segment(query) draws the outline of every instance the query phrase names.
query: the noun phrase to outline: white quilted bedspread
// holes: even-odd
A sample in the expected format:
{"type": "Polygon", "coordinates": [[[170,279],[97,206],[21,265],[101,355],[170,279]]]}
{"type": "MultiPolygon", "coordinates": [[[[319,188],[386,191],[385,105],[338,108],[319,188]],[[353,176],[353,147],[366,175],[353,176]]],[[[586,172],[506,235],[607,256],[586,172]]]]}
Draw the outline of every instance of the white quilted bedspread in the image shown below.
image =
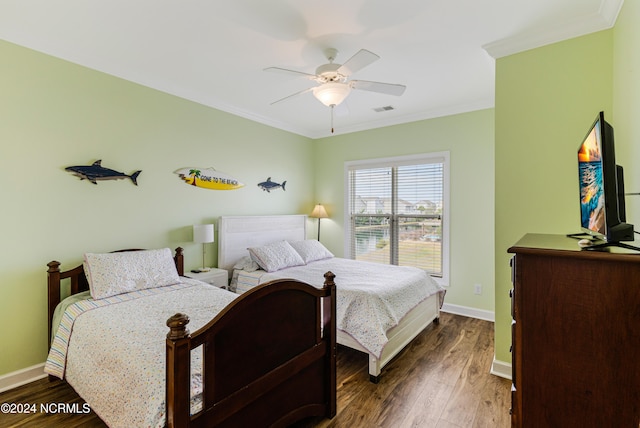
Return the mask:
{"type": "Polygon", "coordinates": [[[336,276],[335,280],[337,292],[336,306],[337,328],[352,337],[372,354],[379,358],[384,347],[388,341],[386,333],[398,324],[409,311],[430,296],[439,293],[440,305],[442,304],[445,292],[425,271],[417,268],[379,264],[340,258],[331,258],[310,263],[304,266],[293,267],[270,273],[266,273],[260,277],[260,284],[280,278],[290,278],[302,281],[321,288],[324,282],[324,273],[331,270],[336,276]]]}
{"type": "MultiPolygon", "coordinates": [[[[189,329],[192,333],[208,322],[238,295],[197,281],[182,278],[186,286],[169,288],[165,291],[159,290],[153,294],[87,310],[78,314],[73,322],[66,355],[52,358],[67,363],[63,368],[66,380],[103,420],[109,427],[163,427],[165,423],[165,337],[169,330],[165,321],[177,312],[185,313],[190,317],[189,329]]],[[[201,392],[200,363],[200,353],[192,352],[192,397],[201,392]]]]}

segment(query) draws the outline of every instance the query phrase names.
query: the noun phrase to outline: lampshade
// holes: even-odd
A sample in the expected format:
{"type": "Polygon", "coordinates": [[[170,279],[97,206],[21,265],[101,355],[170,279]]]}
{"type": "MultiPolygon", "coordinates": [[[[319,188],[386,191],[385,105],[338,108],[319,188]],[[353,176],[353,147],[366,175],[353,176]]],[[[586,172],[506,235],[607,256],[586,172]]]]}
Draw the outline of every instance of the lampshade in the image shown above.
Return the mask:
{"type": "Polygon", "coordinates": [[[337,82],[329,82],[313,88],[313,93],[316,98],[326,106],[336,106],[343,102],[345,98],[349,95],[351,88],[348,84],[337,82]]]}
{"type": "Polygon", "coordinates": [[[328,215],[323,205],[321,204],[317,204],[310,215],[311,218],[328,218],[328,215]]]}
{"type": "Polygon", "coordinates": [[[203,225],[193,225],[193,241],[197,243],[210,243],[214,242],[214,224],[205,224],[203,225]]]}

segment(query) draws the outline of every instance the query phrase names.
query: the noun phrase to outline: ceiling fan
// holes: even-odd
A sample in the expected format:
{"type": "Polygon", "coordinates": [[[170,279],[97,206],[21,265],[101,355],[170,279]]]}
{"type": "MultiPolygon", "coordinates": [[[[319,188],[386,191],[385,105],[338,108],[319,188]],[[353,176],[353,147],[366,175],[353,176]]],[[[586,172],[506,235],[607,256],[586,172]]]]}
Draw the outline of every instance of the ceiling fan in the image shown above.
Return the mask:
{"type": "MultiPolygon", "coordinates": [[[[379,56],[365,49],[360,50],[343,64],[333,63],[339,52],[334,48],[329,48],[324,51],[326,57],[329,62],[318,67],[314,74],[276,67],[265,68],[264,71],[283,73],[309,79],[319,84],[272,102],[272,105],[306,93],[311,92],[321,102],[332,109],[332,124],[333,122],[333,108],[341,104],[350,93],[352,89],[369,91],[398,96],[402,95],[406,89],[405,85],[359,80],[349,80],[351,75],[379,59],[379,56]]],[[[333,134],[333,123],[331,131],[333,134]]]]}

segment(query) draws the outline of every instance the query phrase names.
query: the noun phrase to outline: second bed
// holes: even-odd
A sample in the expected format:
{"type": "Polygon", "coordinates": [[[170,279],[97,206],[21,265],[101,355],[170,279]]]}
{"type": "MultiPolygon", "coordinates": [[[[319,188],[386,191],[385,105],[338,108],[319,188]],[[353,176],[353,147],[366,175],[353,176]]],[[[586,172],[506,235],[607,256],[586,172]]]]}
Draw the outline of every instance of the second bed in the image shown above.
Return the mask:
{"type": "Polygon", "coordinates": [[[369,374],[372,382],[377,383],[383,367],[411,341],[432,322],[438,322],[440,308],[443,302],[445,291],[425,271],[415,268],[372,263],[334,257],[318,241],[306,239],[306,215],[285,215],[281,216],[249,216],[221,217],[219,224],[219,241],[218,266],[233,273],[233,285],[239,293],[263,283],[282,278],[296,279],[320,287],[316,277],[322,278],[322,273],[331,270],[336,276],[340,285],[337,289],[337,341],[341,344],[369,354],[369,374]],[[252,261],[259,261],[258,266],[252,261]]]}

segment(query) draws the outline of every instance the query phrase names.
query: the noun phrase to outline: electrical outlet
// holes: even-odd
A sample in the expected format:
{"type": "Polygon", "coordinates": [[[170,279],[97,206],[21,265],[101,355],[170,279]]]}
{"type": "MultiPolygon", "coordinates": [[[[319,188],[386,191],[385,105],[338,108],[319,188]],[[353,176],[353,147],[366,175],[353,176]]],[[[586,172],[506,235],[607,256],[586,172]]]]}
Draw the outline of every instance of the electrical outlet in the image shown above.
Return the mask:
{"type": "Polygon", "coordinates": [[[479,295],[483,294],[482,293],[482,285],[480,284],[474,284],[474,294],[479,295]]]}

